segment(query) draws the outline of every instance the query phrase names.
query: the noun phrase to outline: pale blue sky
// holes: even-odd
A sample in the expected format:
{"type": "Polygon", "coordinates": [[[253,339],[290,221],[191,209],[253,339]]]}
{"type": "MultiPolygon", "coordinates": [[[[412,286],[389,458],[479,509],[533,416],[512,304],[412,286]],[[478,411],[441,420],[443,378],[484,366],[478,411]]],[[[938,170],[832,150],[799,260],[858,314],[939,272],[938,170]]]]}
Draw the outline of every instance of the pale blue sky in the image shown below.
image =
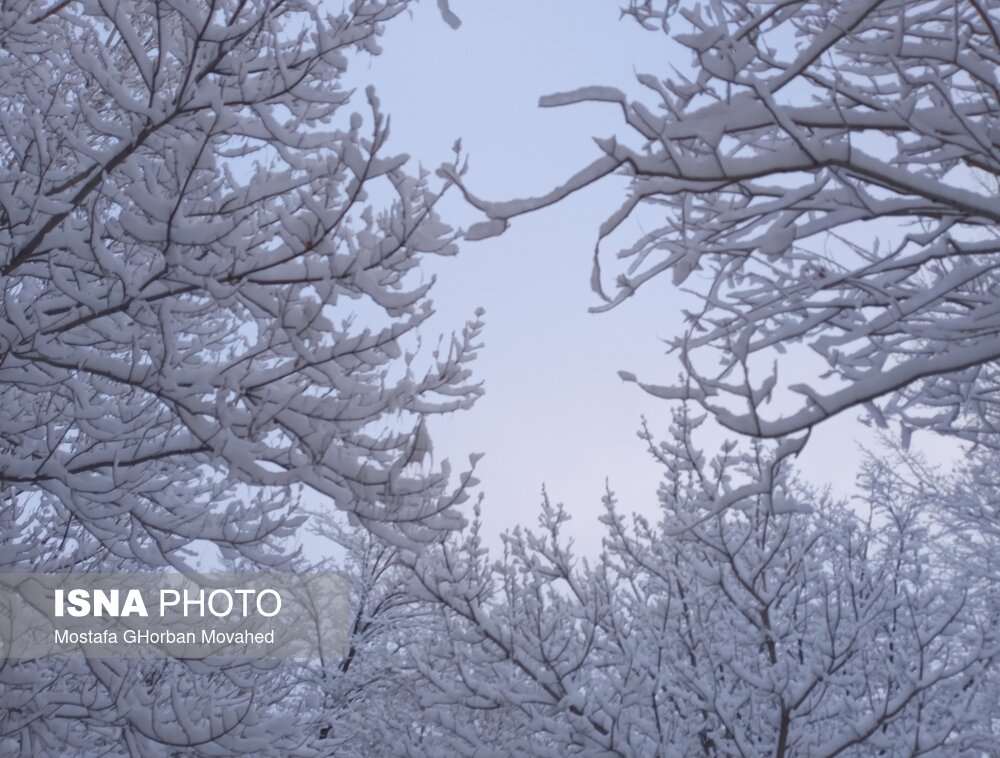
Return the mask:
{"type": "MultiPolygon", "coordinates": [[[[661,338],[681,333],[680,298],[665,276],[611,313],[592,315],[586,310],[599,302],[590,289],[591,255],[598,226],[622,199],[622,181],[610,181],[581,193],[559,206],[517,220],[503,237],[463,245],[459,256],[432,265],[439,278],[433,297],[439,313],[432,325],[441,332],[459,328],[478,305],[486,308],[485,346],[475,371],[486,383],[486,394],[474,410],[434,424],[436,454],[460,465],[469,451],[487,453],[479,468],[488,532],[535,522],[542,484],[574,514],[573,534],[588,553],[599,545],[600,530],[596,522],[606,477],[627,511],[653,512],[659,472],[635,434],[644,413],[655,432],[665,433],[671,416],[669,406],[620,381],[616,371],[626,369],[653,383],[670,383],[680,371],[674,358],[665,356],[661,338]]],[[[538,109],[539,96],[591,84],[612,85],[638,95],[635,72],[668,73],[669,66],[686,67],[689,53],[670,46],[665,35],[646,31],[620,16],[617,2],[600,0],[451,0],[451,8],[464,22],[456,32],[446,26],[432,3],[419,4],[411,16],[394,19],[383,39],[384,53],[370,61],[356,59],[349,79],[360,87],[373,82],[392,121],[391,150],[408,153],[430,169],[451,158],[452,142],[460,137],[471,161],[466,183],[481,197],[502,200],[544,192],[579,169],[597,155],[591,138],[621,131],[620,112],[613,106],[584,105],[555,109],[538,109]]],[[[855,439],[865,432],[850,414],[817,430],[799,466],[811,481],[848,492],[860,456],[855,439]]],[[[477,220],[456,198],[442,207],[449,222],[466,226],[477,220]]],[[[635,224],[624,232],[637,237],[641,229],[635,224]]]]}

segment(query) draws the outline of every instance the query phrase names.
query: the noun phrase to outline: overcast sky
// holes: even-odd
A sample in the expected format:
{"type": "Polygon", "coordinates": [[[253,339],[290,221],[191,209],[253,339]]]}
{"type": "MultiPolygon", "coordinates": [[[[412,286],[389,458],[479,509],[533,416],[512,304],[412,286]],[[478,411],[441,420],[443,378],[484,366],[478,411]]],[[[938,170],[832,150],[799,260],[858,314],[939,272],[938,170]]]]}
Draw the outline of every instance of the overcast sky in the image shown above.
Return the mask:
{"type": "MultiPolygon", "coordinates": [[[[519,523],[534,524],[543,482],[553,500],[564,502],[574,517],[572,532],[587,552],[599,546],[597,517],[606,478],[626,511],[653,512],[659,472],[636,435],[643,414],[661,437],[669,427],[670,407],[618,379],[617,370],[626,369],[653,383],[671,383],[680,372],[676,360],[666,355],[662,339],[681,333],[680,296],[664,276],[610,314],[587,313],[598,301],[590,289],[591,255],[599,224],[621,202],[624,183],[617,179],[589,189],[557,207],[515,220],[511,230],[499,238],[463,245],[460,255],[432,266],[439,279],[433,297],[439,313],[432,324],[440,331],[458,329],[479,305],[486,309],[485,347],[475,368],[487,392],[474,410],[435,424],[436,455],[461,463],[468,452],[485,452],[479,467],[487,529],[493,534],[519,523]]],[[[600,0],[451,0],[451,8],[464,22],[458,31],[448,28],[432,3],[419,4],[412,15],[392,21],[383,39],[384,54],[370,60],[356,59],[349,80],[361,86],[373,82],[392,121],[391,150],[407,153],[430,169],[450,159],[452,142],[460,137],[471,162],[466,182],[480,196],[498,201],[545,192],[597,156],[592,136],[609,136],[620,130],[620,113],[613,106],[583,105],[554,109],[537,108],[539,96],[591,84],[612,85],[638,95],[635,72],[668,75],[670,66],[686,67],[688,55],[671,48],[665,35],[646,31],[620,16],[617,2],[600,0]]],[[[811,481],[848,493],[860,456],[856,440],[865,434],[851,413],[824,425],[813,437],[799,467],[811,481]]],[[[457,199],[443,206],[447,221],[464,227],[477,220],[457,199]]],[[[624,234],[638,237],[641,230],[635,222],[624,234]]]]}

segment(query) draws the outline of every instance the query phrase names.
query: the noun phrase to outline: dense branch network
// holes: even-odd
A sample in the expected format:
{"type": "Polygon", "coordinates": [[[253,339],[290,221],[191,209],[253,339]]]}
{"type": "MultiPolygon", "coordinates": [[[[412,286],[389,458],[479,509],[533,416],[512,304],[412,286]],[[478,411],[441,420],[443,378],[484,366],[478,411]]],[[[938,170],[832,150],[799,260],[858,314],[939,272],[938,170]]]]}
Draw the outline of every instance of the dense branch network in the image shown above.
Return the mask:
{"type": "Polygon", "coordinates": [[[210,540],[238,551],[288,526],[285,489],[303,483],[366,521],[447,527],[447,502],[436,495],[446,475],[413,475],[405,467],[428,451],[422,417],[468,406],[479,391],[467,381],[478,323],[437,351],[430,370],[420,375],[404,347],[432,312],[416,267],[422,254],[453,254],[453,236],[432,209],[440,192],[403,172],[404,157],[382,157],[388,127],[373,91],[368,93],[369,116],[342,114],[349,95],[338,86],[350,49],[372,47],[379,25],[403,9],[406,3],[368,4],[324,21],[307,7],[265,2],[212,4],[197,12],[180,3],[92,3],[47,12],[29,3],[5,30],[3,175],[0,202],[4,298],[0,340],[3,429],[0,481],[20,492],[36,492],[81,528],[80,547],[130,554],[141,545],[153,563],[173,562],[176,549],[192,539],[210,540]],[[255,487],[258,501],[246,507],[234,487],[255,487]],[[382,209],[368,201],[374,189],[386,201],[382,209]]]}
{"type": "MultiPolygon", "coordinates": [[[[351,56],[376,53],[383,26],[408,7],[404,0],[353,2],[326,14],[315,3],[279,0],[172,0],[49,2],[18,0],[0,10],[0,542],[0,571],[11,572],[193,570],[204,557],[237,569],[266,566],[291,570],[303,491],[398,544],[419,545],[458,525],[467,477],[454,484],[447,463],[432,463],[427,417],[469,407],[481,392],[469,373],[481,326],[478,317],[428,351],[418,349],[432,308],[422,257],[455,253],[457,233],[440,220],[434,207],[448,185],[406,170],[407,157],[387,155],[388,121],[373,90],[354,94],[341,82],[351,56]]],[[[247,662],[4,661],[0,665],[0,750],[34,755],[71,753],[253,755],[313,754],[297,715],[305,697],[302,671],[247,662]]]]}
{"type": "Polygon", "coordinates": [[[658,444],[644,431],[650,450],[665,468],[657,518],[625,517],[611,492],[605,498],[603,551],[594,559],[578,554],[566,534],[569,512],[544,500],[537,531],[519,528],[505,536],[502,559],[490,561],[477,528],[443,546],[439,558],[418,563],[419,595],[440,605],[439,633],[420,640],[404,659],[420,676],[422,717],[436,728],[410,750],[414,755],[478,755],[489,744],[503,755],[560,756],[840,756],[979,755],[995,742],[997,679],[993,661],[1000,650],[994,589],[967,574],[971,565],[987,573],[996,533],[984,544],[979,530],[996,524],[995,513],[973,512],[969,505],[996,497],[996,485],[982,476],[997,469],[988,458],[949,480],[905,475],[910,459],[870,458],[861,476],[862,496],[852,511],[796,481],[786,460],[778,462],[762,443],[741,452],[733,442],[712,458],[700,454],[692,436],[703,419],[679,410],[669,440],[658,444]],[[715,505],[747,482],[771,483],[717,511],[715,505]],[[947,546],[961,543],[966,547],[958,561],[947,546]],[[967,518],[957,530],[952,519],[960,508],[967,518]]]}

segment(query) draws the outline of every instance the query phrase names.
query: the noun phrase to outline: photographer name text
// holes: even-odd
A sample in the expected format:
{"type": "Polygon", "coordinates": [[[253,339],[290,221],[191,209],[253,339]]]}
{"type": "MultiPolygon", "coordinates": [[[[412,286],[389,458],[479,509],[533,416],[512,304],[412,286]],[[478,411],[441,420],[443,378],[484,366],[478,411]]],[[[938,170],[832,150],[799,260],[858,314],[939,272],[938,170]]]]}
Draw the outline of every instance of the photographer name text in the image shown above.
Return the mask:
{"type": "Polygon", "coordinates": [[[201,629],[197,635],[195,631],[178,632],[167,630],[130,629],[120,633],[110,630],[88,630],[82,631],[54,630],[54,642],[58,645],[118,645],[120,636],[122,643],[130,645],[194,645],[198,644],[218,646],[264,644],[273,645],[275,641],[275,630],[263,631],[244,630],[228,632],[211,629],[201,629]]]}

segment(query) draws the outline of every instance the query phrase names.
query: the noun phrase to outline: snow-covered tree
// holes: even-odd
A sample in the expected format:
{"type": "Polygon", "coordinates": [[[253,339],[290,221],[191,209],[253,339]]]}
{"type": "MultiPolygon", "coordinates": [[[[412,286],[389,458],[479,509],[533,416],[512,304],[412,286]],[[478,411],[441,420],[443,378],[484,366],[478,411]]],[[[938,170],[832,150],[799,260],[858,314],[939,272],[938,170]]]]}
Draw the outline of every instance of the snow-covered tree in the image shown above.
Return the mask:
{"type": "Polygon", "coordinates": [[[824,756],[985,755],[997,741],[998,685],[994,664],[1000,641],[994,605],[943,558],[929,525],[928,500],[893,487],[881,462],[873,461],[863,475],[864,505],[860,515],[796,483],[783,464],[755,445],[741,453],[733,443],[709,461],[691,443],[696,420],[679,411],[669,443],[649,445],[666,468],[658,522],[622,517],[610,492],[606,499],[604,552],[593,563],[576,556],[560,529],[569,516],[561,507],[544,504],[539,533],[518,529],[506,537],[504,559],[491,565],[474,533],[447,548],[437,565],[418,566],[420,590],[447,609],[445,633],[413,653],[427,673],[423,704],[438,741],[419,755],[824,756]],[[748,483],[771,483],[736,500],[726,497],[748,483]]]}
{"type": "Polygon", "coordinates": [[[689,327],[672,341],[688,377],[673,387],[642,383],[654,395],[695,400],[730,429],[764,438],[794,434],[851,407],[865,406],[880,424],[889,413],[902,421],[905,432],[929,427],[997,446],[1000,337],[998,285],[1000,155],[1000,22],[994,0],[793,0],[717,0],[700,4],[673,0],[634,0],[625,12],[653,33],[667,35],[665,53],[674,69],[639,76],[649,96],[633,101],[616,89],[594,86],[542,98],[542,106],[601,101],[621,107],[627,127],[617,138],[597,140],[602,156],[546,196],[507,203],[476,202],[491,218],[476,233],[498,233],[517,215],[545,206],[611,173],[624,174],[632,183],[626,201],[601,227],[592,284],[608,309],[630,297],[649,280],[669,271],[675,284],[688,286],[698,303],[685,312],[689,327]],[[622,224],[633,217],[642,223],[643,235],[616,253],[623,267],[616,271],[603,250],[633,228],[622,224]],[[821,360],[802,362],[809,349],[821,360]]]}
{"type": "Polygon", "coordinates": [[[343,548],[346,556],[339,566],[350,585],[351,612],[347,649],[340,657],[309,666],[299,685],[317,698],[312,744],[319,754],[363,758],[367,756],[403,754],[403,745],[421,743],[427,730],[433,728],[420,711],[419,695],[423,683],[413,664],[411,650],[429,642],[441,629],[439,608],[422,601],[408,590],[410,572],[400,550],[361,528],[352,528],[328,521],[315,525],[322,535],[343,548]]]}
{"type": "MultiPolygon", "coordinates": [[[[448,184],[406,169],[407,156],[387,154],[388,122],[372,89],[359,96],[341,83],[351,57],[377,53],[382,26],[409,6],[407,0],[331,4],[280,0],[82,0],[73,2],[14,0],[0,8],[0,486],[0,571],[122,571],[190,568],[193,556],[257,566],[284,566],[288,538],[304,518],[298,506],[304,491],[398,544],[416,545],[462,522],[453,506],[463,495],[445,464],[429,467],[427,416],[469,407],[481,390],[469,380],[480,322],[422,352],[418,332],[432,312],[422,257],[454,254],[456,234],[434,211],[448,184]]],[[[0,666],[0,751],[38,755],[103,751],[145,755],[187,749],[208,754],[293,754],[304,733],[296,726],[295,677],[279,666],[79,661],[6,663],[0,666]]]]}
{"type": "Polygon", "coordinates": [[[626,133],[597,142],[603,155],[543,197],[490,203],[463,186],[467,198],[488,216],[469,236],[500,234],[516,216],[540,209],[614,173],[631,181],[627,199],[600,229],[592,281],[605,309],[617,306],[662,272],[689,291],[686,331],[672,340],[685,374],[674,387],[640,382],[652,394],[701,408],[727,427],[754,438],[707,458],[695,443],[697,420],[679,410],[670,441],[649,448],[666,467],[659,520],[625,519],[608,493],[604,550],[594,561],[579,558],[563,534],[567,513],[545,501],[539,530],[507,534],[502,560],[493,563],[475,529],[416,561],[416,591],[441,608],[440,632],[410,652],[427,685],[421,700],[433,728],[413,755],[977,756],[994,753],[1000,731],[996,570],[996,464],[987,454],[949,481],[873,458],[862,471],[859,503],[840,506],[795,480],[789,461],[815,424],[850,408],[864,407],[876,423],[901,420],[905,438],[916,428],[934,429],[998,449],[1000,205],[1000,27],[996,2],[767,0],[635,0],[625,12],[653,33],[667,34],[674,70],[638,78],[650,94],[637,101],[612,88],[593,86],[542,98],[543,107],[605,101],[622,109],[626,133]],[[619,270],[607,255],[637,225],[643,236],[618,251],[619,270]]]}
{"type": "Polygon", "coordinates": [[[437,352],[430,371],[417,375],[401,340],[430,316],[429,287],[416,269],[422,253],[453,254],[453,235],[432,210],[440,191],[404,171],[405,156],[383,156],[388,127],[373,91],[368,92],[367,116],[355,111],[339,82],[352,50],[376,51],[376,32],[407,3],[356,3],[342,14],[324,18],[312,4],[257,1],[192,5],[170,2],[23,4],[4,15],[2,180],[3,314],[0,330],[3,446],[0,473],[4,486],[35,497],[35,507],[50,509],[46,558],[53,568],[65,553],[73,565],[102,551],[155,564],[178,563],[178,548],[198,538],[244,554],[287,525],[288,486],[304,484],[365,521],[451,525],[432,489],[441,476],[413,479],[404,469],[428,449],[424,416],[469,405],[478,390],[466,383],[476,326],[437,352]]]}

